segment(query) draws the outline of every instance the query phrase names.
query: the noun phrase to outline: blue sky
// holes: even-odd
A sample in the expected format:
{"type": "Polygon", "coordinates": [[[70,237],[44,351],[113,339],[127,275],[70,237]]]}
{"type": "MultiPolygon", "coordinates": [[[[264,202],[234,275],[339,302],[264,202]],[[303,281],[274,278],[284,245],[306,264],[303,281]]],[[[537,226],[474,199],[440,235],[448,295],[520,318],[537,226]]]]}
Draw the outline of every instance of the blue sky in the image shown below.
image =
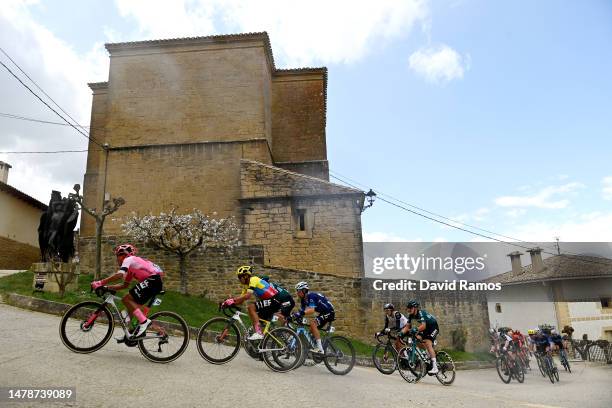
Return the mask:
{"type": "MultiPolygon", "coordinates": [[[[331,170],[408,202],[457,220],[528,240],[552,240],[555,235],[566,241],[611,241],[612,235],[612,78],[612,3],[605,1],[566,2],[550,1],[490,2],[477,0],[380,2],[311,2],[305,10],[296,9],[300,3],[219,1],[134,2],[64,1],[21,4],[9,1],[0,13],[0,43],[60,104],[86,124],[91,102],[86,82],[106,80],[108,59],[101,45],[105,42],[264,30],[269,31],[277,66],[325,66],[329,67],[327,144],[331,170]]],[[[13,156],[0,154],[0,159],[13,164],[10,183],[46,202],[52,184],[65,189],[83,178],[84,157],[13,156]],[[74,163],[68,171],[65,162],[74,163]]],[[[364,233],[367,239],[384,240],[402,239],[463,241],[475,238],[378,202],[363,214],[364,233]]],[[[71,130],[56,126],[15,123],[0,117],[0,151],[40,148],[84,148],[87,141],[71,130]]],[[[0,99],[0,112],[53,120],[53,115],[31,99],[5,72],[0,75],[0,83],[5,91],[0,99]]]]}

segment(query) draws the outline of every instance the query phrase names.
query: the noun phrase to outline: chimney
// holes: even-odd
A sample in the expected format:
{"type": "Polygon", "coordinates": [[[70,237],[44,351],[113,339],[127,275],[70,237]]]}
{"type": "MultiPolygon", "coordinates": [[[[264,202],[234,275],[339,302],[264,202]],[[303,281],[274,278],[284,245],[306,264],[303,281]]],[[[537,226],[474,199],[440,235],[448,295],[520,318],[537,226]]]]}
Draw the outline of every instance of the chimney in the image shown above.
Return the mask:
{"type": "Polygon", "coordinates": [[[507,255],[508,256],[510,257],[512,268],[512,273],[515,277],[523,273],[523,270],[520,257],[521,257],[522,253],[517,251],[515,251],[507,255]]]}
{"type": "Polygon", "coordinates": [[[531,257],[532,269],[534,273],[538,273],[545,269],[542,258],[541,253],[542,249],[538,247],[534,247],[536,248],[529,249],[528,251],[531,257]]]}
{"type": "Polygon", "coordinates": [[[7,184],[9,170],[12,166],[7,163],[0,161],[0,182],[7,184]]]}

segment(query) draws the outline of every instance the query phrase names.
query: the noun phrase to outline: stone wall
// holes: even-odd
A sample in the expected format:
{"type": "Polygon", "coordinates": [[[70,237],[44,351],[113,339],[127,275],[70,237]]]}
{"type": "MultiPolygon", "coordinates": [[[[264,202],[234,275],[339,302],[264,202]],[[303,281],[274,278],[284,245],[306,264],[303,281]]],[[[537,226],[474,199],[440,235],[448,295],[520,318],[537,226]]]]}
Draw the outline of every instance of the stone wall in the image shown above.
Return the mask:
{"type": "MultiPolygon", "coordinates": [[[[251,141],[210,143],[139,147],[130,149],[112,148],[108,154],[108,167],[113,170],[108,172],[106,190],[116,197],[120,196],[127,200],[125,204],[105,222],[105,232],[109,234],[120,234],[121,218],[134,212],[144,215],[150,213],[158,214],[175,206],[182,212],[190,212],[195,208],[209,214],[217,211],[218,217],[235,216],[239,224],[241,215],[239,203],[240,194],[240,159],[247,158],[267,163],[271,160],[267,142],[263,139],[256,139],[251,141]]],[[[95,222],[91,216],[83,215],[81,223],[81,236],[94,236],[95,222]]]]}
{"type": "Polygon", "coordinates": [[[38,262],[40,259],[40,252],[39,248],[4,237],[0,237],[0,269],[13,270],[28,270],[34,262],[38,262]]]}
{"type": "Polygon", "coordinates": [[[244,242],[249,245],[262,245],[266,250],[266,264],[302,270],[312,270],[346,276],[358,277],[363,275],[361,220],[361,208],[363,201],[363,192],[340,186],[312,177],[297,174],[274,167],[250,161],[243,160],[241,168],[241,200],[244,211],[243,220],[244,242]],[[299,216],[304,218],[301,222],[299,216]]]}
{"type": "MultiPolygon", "coordinates": [[[[265,256],[261,246],[244,246],[235,249],[231,254],[220,251],[208,251],[192,255],[188,262],[189,279],[188,290],[191,295],[204,296],[213,301],[221,301],[231,295],[236,296],[242,290],[235,276],[237,266],[254,262],[257,274],[269,276],[272,280],[280,283],[294,295],[294,285],[299,281],[305,280],[309,283],[312,290],[321,292],[327,296],[334,305],[337,319],[335,325],[340,332],[369,343],[373,342],[373,334],[381,329],[384,323],[382,305],[390,301],[399,306],[404,305],[409,298],[416,298],[420,300],[424,308],[436,316],[440,324],[439,344],[443,347],[452,347],[452,331],[462,330],[466,336],[465,349],[469,351],[483,350],[488,347],[487,331],[489,324],[485,297],[479,293],[453,292],[430,292],[418,294],[402,292],[391,298],[384,297],[381,293],[373,290],[369,279],[314,272],[269,266],[260,266],[265,256]]],[[[176,291],[179,287],[178,264],[176,256],[142,245],[138,245],[140,255],[150,259],[161,266],[166,273],[165,288],[176,291]]],[[[111,251],[112,247],[118,243],[127,241],[124,237],[107,237],[103,250],[105,270],[112,274],[116,268],[115,261],[111,251]]],[[[80,254],[88,259],[93,259],[94,241],[90,238],[82,238],[80,242],[80,254]]],[[[93,264],[81,264],[81,273],[93,272],[93,264]]]]}
{"type": "Polygon", "coordinates": [[[315,69],[280,70],[276,72],[273,79],[272,110],[272,129],[273,141],[272,145],[274,160],[278,162],[294,161],[327,160],[326,149],[325,122],[326,118],[326,86],[327,70],[323,68],[315,69]]]}

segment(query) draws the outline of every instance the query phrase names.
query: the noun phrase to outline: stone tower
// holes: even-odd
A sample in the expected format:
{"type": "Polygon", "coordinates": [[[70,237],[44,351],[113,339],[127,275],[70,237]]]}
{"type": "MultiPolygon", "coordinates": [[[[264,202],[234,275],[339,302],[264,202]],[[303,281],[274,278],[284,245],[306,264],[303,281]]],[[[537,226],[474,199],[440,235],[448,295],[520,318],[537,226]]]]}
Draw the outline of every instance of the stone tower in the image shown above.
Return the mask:
{"type": "MultiPolygon", "coordinates": [[[[173,206],[186,213],[194,208],[221,216],[234,216],[243,227],[243,244],[263,246],[265,263],[269,265],[358,277],[363,273],[361,218],[363,192],[329,182],[325,132],[327,68],[276,69],[268,36],[264,33],[243,34],[106,44],[110,59],[109,82],[89,84],[93,94],[90,143],[83,192],[87,206],[100,208],[106,194],[125,197],[127,203],[116,214],[116,218],[135,212],[142,214],[166,211],[173,206]]],[[[93,219],[83,216],[80,236],[89,237],[95,233],[93,219]]],[[[121,235],[120,221],[108,221],[104,234],[121,235]]]]}

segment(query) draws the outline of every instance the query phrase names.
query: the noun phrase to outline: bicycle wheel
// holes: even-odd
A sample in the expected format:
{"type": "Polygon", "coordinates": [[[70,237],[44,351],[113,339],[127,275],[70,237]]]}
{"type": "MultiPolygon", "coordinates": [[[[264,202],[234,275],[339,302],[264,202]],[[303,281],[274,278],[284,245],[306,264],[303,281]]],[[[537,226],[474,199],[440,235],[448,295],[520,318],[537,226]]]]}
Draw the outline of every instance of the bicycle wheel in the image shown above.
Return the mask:
{"type": "Polygon", "coordinates": [[[451,385],[454,381],[456,375],[456,371],[454,363],[452,359],[449,354],[443,351],[438,351],[440,352],[436,352],[436,357],[438,369],[439,370],[436,377],[440,383],[446,386],[451,385]]]}
{"type": "Polygon", "coordinates": [[[558,368],[556,367],[557,366],[553,367],[553,375],[556,381],[559,382],[560,379],[559,376],[558,368]]]}
{"type": "Polygon", "coordinates": [[[114,327],[114,321],[111,313],[105,304],[91,301],[87,301],[75,305],[66,311],[61,320],[59,329],[60,333],[60,337],[64,345],[73,352],[82,353],[90,353],[98,350],[104,346],[110,339],[112,335],[114,327]]]}
{"type": "Polygon", "coordinates": [[[325,340],[323,345],[324,351],[324,357],[323,362],[329,371],[336,375],[346,375],[351,371],[355,364],[356,359],[354,347],[350,341],[346,338],[341,336],[331,336],[325,340]]]}
{"type": "Polygon", "coordinates": [[[278,327],[267,333],[261,343],[260,352],[266,365],[274,371],[281,372],[285,372],[294,369],[299,363],[302,357],[302,349],[300,340],[297,334],[292,330],[286,327],[278,327]]]}
{"type": "Polygon", "coordinates": [[[241,342],[241,335],[238,328],[231,319],[220,317],[216,317],[206,321],[199,330],[197,338],[197,349],[201,356],[207,361],[213,364],[223,364],[228,362],[236,356],[239,350],[241,342]]]}
{"type": "Polygon", "coordinates": [[[520,359],[515,359],[513,367],[513,375],[519,383],[523,383],[525,378],[525,372],[521,362],[520,363],[520,359]]]}
{"type": "Polygon", "coordinates": [[[497,372],[502,382],[507,383],[505,384],[510,383],[512,376],[512,375],[508,362],[507,358],[504,356],[499,356],[496,360],[496,366],[497,372]]]}
{"type": "Polygon", "coordinates": [[[397,365],[396,359],[397,353],[392,345],[388,344],[382,344],[378,343],[374,349],[372,355],[372,359],[375,366],[381,374],[389,375],[393,373],[396,369],[397,365]]]}
{"type": "Polygon", "coordinates": [[[418,353],[415,353],[413,358],[411,347],[408,346],[401,349],[397,354],[396,366],[398,371],[404,380],[409,383],[415,383],[425,375],[426,368],[426,364],[422,359],[418,353]]]}
{"type": "MultiPolygon", "coordinates": [[[[305,362],[307,357],[308,357],[310,345],[308,338],[302,333],[298,334],[301,346],[301,353],[300,360],[296,366],[295,368],[298,368],[302,366],[305,362]]],[[[290,348],[293,349],[295,348],[294,339],[292,339],[290,343],[290,348]]]]}
{"type": "Polygon", "coordinates": [[[544,378],[546,375],[543,364],[541,357],[537,356],[536,359],[539,371],[544,378]]]}
{"type": "Polygon", "coordinates": [[[151,315],[149,318],[152,322],[147,331],[144,338],[138,340],[138,346],[140,351],[144,357],[153,362],[162,363],[166,363],[174,361],[184,353],[187,348],[190,338],[189,327],[183,318],[179,315],[173,312],[167,311],[161,311],[151,315]]]}
{"type": "Polygon", "coordinates": [[[551,382],[552,384],[553,382],[554,385],[555,381],[553,370],[552,357],[548,356],[547,356],[545,361],[546,367],[545,365],[545,370],[551,382]]]}

